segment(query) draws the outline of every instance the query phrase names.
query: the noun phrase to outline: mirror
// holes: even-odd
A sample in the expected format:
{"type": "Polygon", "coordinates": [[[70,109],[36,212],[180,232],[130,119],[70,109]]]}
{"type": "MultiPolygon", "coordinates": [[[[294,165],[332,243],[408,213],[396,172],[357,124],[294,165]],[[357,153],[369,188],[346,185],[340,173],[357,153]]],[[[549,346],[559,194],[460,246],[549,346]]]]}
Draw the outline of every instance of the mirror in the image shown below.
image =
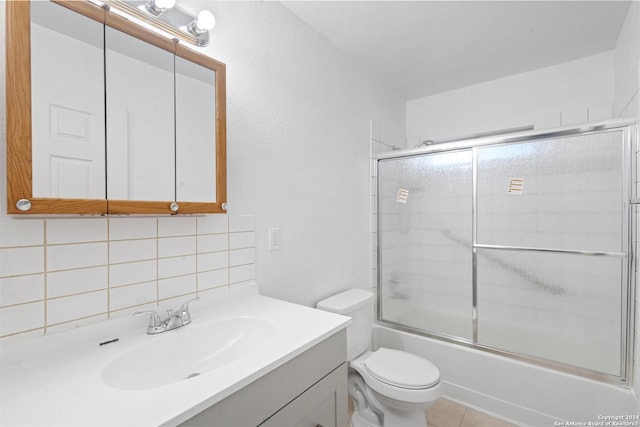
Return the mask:
{"type": "Polygon", "coordinates": [[[38,2],[31,5],[31,50],[32,128],[33,196],[38,197],[105,199],[105,177],[104,84],[103,27],[101,23],[49,2],[38,2]]]}
{"type": "Polygon", "coordinates": [[[214,202],[216,198],[216,165],[210,160],[216,158],[215,146],[207,142],[216,139],[216,121],[210,119],[216,116],[215,93],[216,74],[214,70],[176,55],[175,67],[176,103],[176,191],[178,200],[189,200],[201,202],[214,202]]]}
{"type": "MultiPolygon", "coordinates": [[[[107,198],[111,200],[175,200],[175,165],[174,54],[161,48],[110,27],[105,27],[106,96],[107,100],[107,198]]],[[[215,136],[208,141],[214,141],[215,136]]]]}
{"type": "Polygon", "coordinates": [[[120,214],[197,213],[223,213],[226,209],[226,116],[225,65],[88,2],[57,1],[51,2],[7,2],[7,163],[8,213],[120,214]]]}

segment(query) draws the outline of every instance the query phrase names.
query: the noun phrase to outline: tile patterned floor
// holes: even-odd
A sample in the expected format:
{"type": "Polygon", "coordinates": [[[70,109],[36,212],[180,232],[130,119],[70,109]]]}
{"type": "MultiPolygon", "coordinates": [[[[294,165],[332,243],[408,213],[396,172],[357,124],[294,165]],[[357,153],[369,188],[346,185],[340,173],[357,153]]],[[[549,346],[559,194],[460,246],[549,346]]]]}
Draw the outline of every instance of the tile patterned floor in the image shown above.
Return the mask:
{"type": "MultiPolygon", "coordinates": [[[[431,427],[514,427],[515,425],[500,419],[493,417],[482,412],[443,398],[441,398],[426,411],[428,426],[431,427]]],[[[353,410],[351,398],[349,398],[349,420],[353,410]]]]}
{"type": "Polygon", "coordinates": [[[442,398],[426,411],[427,415],[427,422],[430,427],[513,427],[515,425],[500,419],[493,417],[482,412],[462,405],[446,399],[442,398]]]}

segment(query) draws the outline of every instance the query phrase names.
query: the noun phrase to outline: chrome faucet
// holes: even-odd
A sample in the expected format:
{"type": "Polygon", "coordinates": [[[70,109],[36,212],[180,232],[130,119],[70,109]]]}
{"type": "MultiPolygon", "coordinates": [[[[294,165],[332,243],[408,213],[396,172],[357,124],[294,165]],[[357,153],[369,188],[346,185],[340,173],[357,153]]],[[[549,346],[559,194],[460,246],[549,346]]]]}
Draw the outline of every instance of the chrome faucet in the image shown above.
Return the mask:
{"type": "Polygon", "coordinates": [[[181,327],[191,323],[191,316],[188,307],[190,303],[201,299],[197,297],[184,303],[179,310],[175,311],[171,309],[167,310],[167,317],[163,320],[159,314],[154,311],[147,311],[137,312],[133,314],[135,316],[150,315],[150,321],[147,330],[147,334],[157,334],[181,327]]]}

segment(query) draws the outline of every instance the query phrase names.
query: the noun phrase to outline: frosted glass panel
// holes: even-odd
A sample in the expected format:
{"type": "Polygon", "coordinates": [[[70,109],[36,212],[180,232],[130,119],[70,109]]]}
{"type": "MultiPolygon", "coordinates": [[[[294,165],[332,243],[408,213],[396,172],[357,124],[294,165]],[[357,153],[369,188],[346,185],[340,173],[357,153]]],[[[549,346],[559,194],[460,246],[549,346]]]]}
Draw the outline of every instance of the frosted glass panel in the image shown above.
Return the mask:
{"type": "Polygon", "coordinates": [[[616,252],[622,252],[622,158],[622,132],[616,131],[605,133],[482,148],[478,148],[478,243],[500,245],[616,252]]]}
{"type": "Polygon", "coordinates": [[[621,321],[621,291],[623,259],[615,257],[599,257],[569,254],[529,252],[516,252],[496,250],[478,250],[478,343],[513,352],[549,359],[615,375],[620,375],[621,321]]]}
{"type": "Polygon", "coordinates": [[[379,196],[379,240],[382,319],[410,326],[422,330],[468,338],[472,337],[471,309],[472,305],[472,290],[470,285],[472,277],[471,233],[472,197],[472,159],[470,151],[425,155],[408,158],[382,160],[378,162],[379,196]]]}

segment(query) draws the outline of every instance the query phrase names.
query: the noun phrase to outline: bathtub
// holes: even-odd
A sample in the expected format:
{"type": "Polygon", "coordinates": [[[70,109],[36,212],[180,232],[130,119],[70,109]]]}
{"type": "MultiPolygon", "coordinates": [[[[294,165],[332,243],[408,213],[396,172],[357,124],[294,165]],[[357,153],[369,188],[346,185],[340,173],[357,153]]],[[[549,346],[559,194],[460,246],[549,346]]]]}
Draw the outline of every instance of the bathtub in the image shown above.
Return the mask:
{"type": "Polygon", "coordinates": [[[445,387],[445,398],[461,403],[518,425],[529,426],[592,425],[619,425],[640,426],[640,420],[636,419],[638,401],[632,389],[622,386],[614,385],[557,371],[498,355],[439,340],[392,329],[381,325],[375,325],[373,334],[375,348],[386,347],[409,351],[428,359],[439,368],[445,387]]]}

